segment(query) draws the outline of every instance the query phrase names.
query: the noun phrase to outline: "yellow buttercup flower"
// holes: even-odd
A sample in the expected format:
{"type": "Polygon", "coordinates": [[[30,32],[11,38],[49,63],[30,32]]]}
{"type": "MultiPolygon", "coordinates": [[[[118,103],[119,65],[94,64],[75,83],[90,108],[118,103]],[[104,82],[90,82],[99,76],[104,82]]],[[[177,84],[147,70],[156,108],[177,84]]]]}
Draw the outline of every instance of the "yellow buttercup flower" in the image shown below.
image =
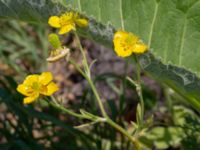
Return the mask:
{"type": "Polygon", "coordinates": [[[140,41],[140,39],[136,36],[134,34],[123,31],[117,31],[114,35],[114,40],[113,38],[114,45],[114,49],[118,56],[123,57],[127,57],[131,55],[132,53],[141,54],[147,51],[148,50],[146,45],[140,41]]]}
{"type": "Polygon", "coordinates": [[[67,12],[65,13],[60,16],[51,16],[48,21],[49,25],[55,28],[60,28],[59,34],[64,34],[72,30],[76,30],[76,26],[83,27],[89,26],[88,25],[88,20],[86,19],[80,18],[79,14],[77,13],[71,12],[67,12]]]}
{"type": "Polygon", "coordinates": [[[23,83],[18,85],[17,90],[17,91],[26,96],[23,100],[24,105],[25,104],[28,104],[35,101],[41,95],[39,94],[49,96],[56,92],[59,89],[57,85],[53,82],[52,83],[53,77],[51,73],[52,72],[43,72],[41,75],[35,74],[27,76],[23,83]]]}

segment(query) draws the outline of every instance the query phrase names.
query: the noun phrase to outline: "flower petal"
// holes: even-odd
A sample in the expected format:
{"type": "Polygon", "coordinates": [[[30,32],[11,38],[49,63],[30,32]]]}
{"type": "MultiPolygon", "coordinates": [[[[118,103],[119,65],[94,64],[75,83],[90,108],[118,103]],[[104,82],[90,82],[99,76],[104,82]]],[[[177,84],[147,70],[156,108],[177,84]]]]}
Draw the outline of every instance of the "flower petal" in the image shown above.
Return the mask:
{"type": "Polygon", "coordinates": [[[117,31],[114,35],[114,40],[118,39],[118,38],[122,40],[123,40],[124,38],[125,40],[128,35],[128,33],[124,31],[121,30],[117,31]]]}
{"type": "Polygon", "coordinates": [[[30,87],[23,84],[19,84],[21,85],[18,85],[17,90],[18,92],[26,96],[28,96],[32,95],[34,91],[32,91],[34,90],[30,88],[30,87]]]}
{"type": "Polygon", "coordinates": [[[43,72],[39,77],[39,83],[43,85],[46,85],[52,81],[53,77],[51,72],[43,72]]]}
{"type": "Polygon", "coordinates": [[[48,24],[53,27],[58,28],[60,28],[61,27],[60,22],[60,18],[57,16],[51,16],[48,21],[48,24]]]}
{"type": "Polygon", "coordinates": [[[88,26],[88,21],[85,19],[79,19],[75,20],[76,24],[80,27],[84,27],[88,26]]]}
{"type": "Polygon", "coordinates": [[[116,46],[115,50],[114,48],[115,51],[119,57],[127,57],[131,55],[132,54],[132,50],[130,49],[126,49],[120,46],[116,46]]]}
{"type": "Polygon", "coordinates": [[[51,82],[51,83],[47,85],[47,91],[44,93],[45,92],[41,93],[41,94],[49,96],[53,94],[54,93],[59,90],[58,86],[53,82],[51,82]]]}
{"type": "Polygon", "coordinates": [[[128,48],[127,48],[125,40],[128,35],[128,34],[122,31],[118,31],[114,36],[113,42],[114,44],[114,49],[118,56],[121,57],[127,57],[131,55],[132,53],[132,49],[128,48]]]}
{"type": "Polygon", "coordinates": [[[70,24],[66,25],[62,27],[61,28],[59,32],[59,34],[64,34],[70,32],[71,30],[75,30],[75,28],[74,24],[70,24]]]}
{"type": "Polygon", "coordinates": [[[39,93],[34,93],[32,96],[26,97],[23,99],[23,103],[25,104],[29,104],[35,101],[35,99],[36,101],[39,96],[39,93]]]}
{"type": "Polygon", "coordinates": [[[148,50],[146,45],[141,43],[142,44],[136,44],[133,49],[132,52],[134,53],[138,53],[139,54],[143,53],[148,50]]]}
{"type": "Polygon", "coordinates": [[[39,75],[35,75],[37,74],[33,75],[30,75],[26,77],[23,83],[23,84],[29,86],[33,86],[31,85],[35,82],[38,82],[39,75]]]}

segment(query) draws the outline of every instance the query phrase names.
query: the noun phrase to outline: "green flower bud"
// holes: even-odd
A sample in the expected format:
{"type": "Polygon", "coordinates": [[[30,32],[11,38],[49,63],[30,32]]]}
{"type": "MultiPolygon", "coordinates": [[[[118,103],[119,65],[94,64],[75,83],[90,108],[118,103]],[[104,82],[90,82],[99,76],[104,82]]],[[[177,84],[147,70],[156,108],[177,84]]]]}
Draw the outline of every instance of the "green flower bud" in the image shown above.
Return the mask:
{"type": "Polygon", "coordinates": [[[52,47],[56,49],[61,47],[61,43],[59,38],[57,34],[51,33],[50,35],[49,33],[48,40],[52,46],[52,47]]]}

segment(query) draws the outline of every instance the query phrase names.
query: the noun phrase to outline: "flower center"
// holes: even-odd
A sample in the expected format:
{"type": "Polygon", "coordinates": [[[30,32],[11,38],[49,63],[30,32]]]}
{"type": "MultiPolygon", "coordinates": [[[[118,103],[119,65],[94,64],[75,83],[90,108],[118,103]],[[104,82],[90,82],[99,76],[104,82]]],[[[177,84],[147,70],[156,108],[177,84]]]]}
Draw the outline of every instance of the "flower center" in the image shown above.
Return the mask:
{"type": "Polygon", "coordinates": [[[120,44],[122,48],[123,46],[123,50],[126,51],[130,49],[131,45],[126,43],[126,41],[121,41],[120,44]]]}
{"type": "Polygon", "coordinates": [[[47,91],[47,87],[43,85],[40,87],[40,93],[46,93],[47,91]]]}
{"type": "Polygon", "coordinates": [[[70,24],[74,24],[74,19],[75,19],[72,13],[65,13],[67,14],[63,14],[60,18],[60,22],[61,26],[69,25],[70,24]]]}
{"type": "Polygon", "coordinates": [[[131,34],[130,34],[126,37],[125,41],[127,45],[135,45],[138,41],[138,37],[135,36],[131,34]]]}
{"type": "Polygon", "coordinates": [[[32,94],[34,90],[33,89],[33,88],[29,86],[28,85],[25,89],[28,94],[32,94]]]}
{"type": "Polygon", "coordinates": [[[47,92],[47,87],[46,86],[41,84],[37,82],[33,82],[32,87],[32,93],[33,91],[36,92],[43,93],[47,92]]]}
{"type": "Polygon", "coordinates": [[[126,51],[132,49],[132,46],[133,48],[138,41],[138,37],[135,36],[131,34],[129,34],[125,39],[121,41],[121,45],[124,49],[124,51],[126,51]]]}
{"type": "Polygon", "coordinates": [[[32,87],[33,90],[39,91],[40,89],[40,84],[37,82],[33,82],[32,87]]]}

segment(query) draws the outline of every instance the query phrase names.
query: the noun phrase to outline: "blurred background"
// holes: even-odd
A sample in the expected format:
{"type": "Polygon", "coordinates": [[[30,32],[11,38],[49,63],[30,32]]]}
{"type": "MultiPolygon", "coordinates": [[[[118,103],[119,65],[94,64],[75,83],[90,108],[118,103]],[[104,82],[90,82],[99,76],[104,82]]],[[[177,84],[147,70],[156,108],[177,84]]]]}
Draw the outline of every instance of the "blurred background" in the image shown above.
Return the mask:
{"type": "MultiPolygon", "coordinates": [[[[96,124],[80,128],[77,126],[89,122],[86,120],[81,120],[62,113],[56,110],[41,99],[35,103],[27,106],[22,105],[23,96],[16,92],[17,84],[22,82],[28,74],[40,73],[44,71],[51,71],[54,76],[54,81],[59,85],[60,89],[55,95],[64,106],[78,112],[80,109],[84,109],[94,114],[101,115],[93,95],[85,80],[76,70],[73,65],[69,64],[65,59],[50,64],[46,60],[51,49],[47,39],[48,35],[51,31],[47,26],[30,24],[16,21],[0,21],[1,32],[0,37],[0,150],[33,150],[41,150],[45,149],[54,150],[132,150],[133,146],[121,135],[112,128],[106,124],[96,124]]],[[[200,150],[200,124],[199,113],[187,105],[183,99],[172,90],[150,78],[144,73],[142,73],[143,87],[143,91],[145,103],[145,121],[149,122],[148,127],[150,127],[140,139],[144,149],[161,150],[200,150]]],[[[125,60],[116,56],[113,50],[104,47],[86,39],[81,38],[81,41],[89,62],[96,59],[96,63],[92,67],[92,74],[98,90],[101,96],[107,111],[113,120],[132,132],[134,128],[132,122],[136,121],[136,108],[138,101],[137,94],[134,87],[124,76],[134,77],[135,69],[132,60],[125,60]]],[[[72,34],[61,37],[62,43],[71,49],[71,57],[81,65],[81,57],[75,40],[72,34]]]]}

